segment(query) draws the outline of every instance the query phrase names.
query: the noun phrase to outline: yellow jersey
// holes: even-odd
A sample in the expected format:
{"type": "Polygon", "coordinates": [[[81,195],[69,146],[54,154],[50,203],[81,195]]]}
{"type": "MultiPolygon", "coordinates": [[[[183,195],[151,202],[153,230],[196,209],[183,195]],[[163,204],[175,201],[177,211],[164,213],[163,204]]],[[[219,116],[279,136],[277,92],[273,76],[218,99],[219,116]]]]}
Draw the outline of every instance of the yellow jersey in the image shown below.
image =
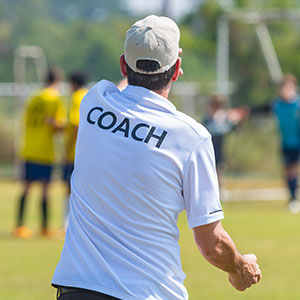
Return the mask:
{"type": "Polygon", "coordinates": [[[55,129],[49,123],[49,119],[53,119],[57,124],[64,125],[66,117],[66,113],[64,104],[58,90],[52,87],[46,87],[34,96],[26,103],[24,120],[25,128],[23,144],[21,152],[21,157],[26,161],[34,162],[44,164],[51,164],[55,161],[54,140],[55,129]]]}
{"type": "Polygon", "coordinates": [[[74,162],[75,154],[75,149],[77,133],[77,129],[79,125],[79,114],[80,104],[82,100],[88,91],[88,89],[84,88],[80,88],[73,93],[71,99],[71,103],[69,111],[68,123],[66,127],[65,135],[65,139],[66,153],[65,152],[67,162],[72,163],[74,162]]]}

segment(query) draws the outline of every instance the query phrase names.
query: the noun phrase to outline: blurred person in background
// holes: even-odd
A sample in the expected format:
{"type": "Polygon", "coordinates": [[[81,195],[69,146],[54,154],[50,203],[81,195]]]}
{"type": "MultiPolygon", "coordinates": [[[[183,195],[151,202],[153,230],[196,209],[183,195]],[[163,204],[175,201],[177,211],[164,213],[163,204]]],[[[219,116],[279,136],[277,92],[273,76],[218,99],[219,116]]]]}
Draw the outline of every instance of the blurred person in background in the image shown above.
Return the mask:
{"type": "Polygon", "coordinates": [[[300,104],[299,97],[297,93],[297,88],[298,84],[295,76],[291,74],[286,74],[278,85],[278,95],[274,101],[273,108],[277,121],[281,139],[281,145],[283,162],[285,167],[285,176],[290,195],[289,208],[292,213],[296,213],[300,211],[300,204],[297,199],[298,181],[299,172],[298,168],[300,149],[300,104]]]}
{"type": "Polygon", "coordinates": [[[300,99],[297,93],[297,87],[298,85],[296,77],[292,74],[285,74],[281,80],[277,83],[277,97],[271,102],[265,105],[254,107],[249,110],[251,115],[269,113],[273,112],[277,121],[279,134],[281,142],[281,150],[285,173],[285,180],[289,191],[290,197],[288,205],[290,212],[295,213],[300,212],[300,203],[297,199],[298,181],[299,173],[298,168],[300,149],[300,99]]]}
{"type": "Polygon", "coordinates": [[[221,182],[222,176],[222,172],[224,169],[225,162],[224,151],[224,145],[225,139],[228,134],[235,129],[238,124],[248,113],[242,108],[228,109],[228,99],[225,95],[219,94],[215,94],[210,97],[209,101],[209,105],[207,114],[204,119],[204,125],[212,136],[212,140],[214,148],[215,155],[216,167],[219,179],[219,182],[221,182]]]}
{"type": "Polygon", "coordinates": [[[16,228],[12,231],[14,236],[20,238],[28,239],[32,237],[32,230],[24,225],[24,216],[27,199],[30,188],[33,182],[37,181],[41,184],[42,192],[40,205],[41,213],[41,236],[50,237],[51,233],[48,222],[48,191],[53,165],[55,161],[54,144],[54,136],[56,132],[64,129],[65,123],[65,109],[64,104],[58,89],[58,84],[61,82],[62,74],[61,70],[57,68],[49,69],[45,79],[46,86],[28,100],[25,106],[24,121],[24,137],[21,152],[23,171],[22,177],[23,185],[22,193],[18,203],[16,228]]]}
{"type": "Polygon", "coordinates": [[[63,180],[65,181],[67,188],[65,204],[64,222],[64,226],[66,228],[69,211],[70,185],[71,174],[72,174],[74,168],[75,148],[76,142],[79,123],[79,114],[80,104],[83,98],[89,90],[85,88],[86,80],[86,75],[80,72],[75,72],[70,75],[69,81],[72,93],[71,98],[71,102],[68,115],[68,120],[67,125],[65,131],[65,156],[63,172],[63,180]]]}

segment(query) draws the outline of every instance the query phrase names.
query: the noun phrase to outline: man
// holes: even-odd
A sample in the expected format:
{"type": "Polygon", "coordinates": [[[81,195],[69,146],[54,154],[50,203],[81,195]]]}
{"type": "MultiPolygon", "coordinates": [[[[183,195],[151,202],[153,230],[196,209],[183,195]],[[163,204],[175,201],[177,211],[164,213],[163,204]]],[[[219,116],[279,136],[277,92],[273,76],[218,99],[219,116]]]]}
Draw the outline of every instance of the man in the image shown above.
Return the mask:
{"type": "Polygon", "coordinates": [[[28,239],[32,237],[32,230],[24,225],[24,214],[29,190],[34,181],[39,181],[42,187],[41,206],[41,235],[46,237],[50,236],[51,232],[48,226],[48,190],[54,159],[54,134],[59,130],[64,129],[65,113],[63,103],[58,90],[58,85],[61,80],[61,73],[59,69],[50,69],[46,77],[46,87],[39,92],[28,101],[25,108],[25,122],[24,139],[21,154],[23,161],[24,172],[23,177],[23,190],[19,202],[17,217],[17,225],[13,232],[14,236],[20,238],[28,239]]]}
{"type": "Polygon", "coordinates": [[[63,179],[66,183],[67,187],[66,204],[65,209],[64,224],[66,227],[69,210],[70,184],[70,179],[74,168],[75,148],[79,123],[79,112],[80,104],[83,98],[86,94],[88,90],[84,87],[86,82],[86,77],[83,73],[75,72],[70,75],[70,84],[72,93],[71,102],[68,121],[65,131],[65,161],[63,173],[63,179]]]}
{"type": "Polygon", "coordinates": [[[63,300],[72,295],[73,299],[124,299],[128,300],[155,299],[189,299],[183,283],[185,277],[181,267],[177,219],[180,212],[186,209],[189,226],[194,230],[196,242],[202,254],[213,264],[229,273],[229,281],[240,291],[259,281],[261,275],[254,255],[246,256],[239,254],[229,236],[222,228],[220,221],[223,217],[220,201],[210,134],[197,122],[176,110],[175,106],[167,99],[172,81],[176,81],[181,73],[181,59],[178,55],[180,34],[177,26],[170,18],[150,16],[133,25],[127,32],[123,54],[120,58],[121,73],[128,79],[128,86],[122,91],[108,81],[101,81],[90,90],[81,104],[79,128],[76,149],[75,166],[71,181],[71,198],[69,224],[61,257],[53,278],[52,284],[58,288],[58,299],[63,300]]]}

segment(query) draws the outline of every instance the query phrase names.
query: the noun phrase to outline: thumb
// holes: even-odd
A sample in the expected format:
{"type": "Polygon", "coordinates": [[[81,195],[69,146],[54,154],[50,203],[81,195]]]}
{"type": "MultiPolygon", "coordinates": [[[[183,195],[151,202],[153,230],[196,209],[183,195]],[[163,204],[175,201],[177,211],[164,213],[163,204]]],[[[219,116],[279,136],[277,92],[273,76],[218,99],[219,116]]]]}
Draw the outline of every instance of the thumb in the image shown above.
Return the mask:
{"type": "Polygon", "coordinates": [[[243,257],[250,260],[254,260],[256,263],[257,259],[257,258],[255,254],[246,254],[242,256],[245,256],[243,257]]]}

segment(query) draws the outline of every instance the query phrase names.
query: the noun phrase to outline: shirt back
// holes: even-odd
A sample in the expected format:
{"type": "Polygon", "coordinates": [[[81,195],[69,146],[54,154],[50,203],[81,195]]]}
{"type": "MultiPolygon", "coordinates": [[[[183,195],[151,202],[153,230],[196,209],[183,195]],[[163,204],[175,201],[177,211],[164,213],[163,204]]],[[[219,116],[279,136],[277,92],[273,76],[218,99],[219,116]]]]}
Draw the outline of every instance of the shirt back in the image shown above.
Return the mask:
{"type": "Polygon", "coordinates": [[[76,148],[75,167],[72,179],[71,207],[69,223],[62,255],[53,278],[53,284],[77,287],[94,290],[123,299],[187,299],[188,295],[183,285],[185,275],[182,270],[180,258],[179,235],[177,220],[179,213],[186,209],[189,227],[200,226],[223,218],[218,192],[218,184],[214,164],[214,156],[210,135],[202,126],[192,119],[178,112],[172,103],[155,93],[140,87],[128,86],[122,93],[110,82],[102,81],[88,92],[80,107],[80,122],[76,148]]]}

